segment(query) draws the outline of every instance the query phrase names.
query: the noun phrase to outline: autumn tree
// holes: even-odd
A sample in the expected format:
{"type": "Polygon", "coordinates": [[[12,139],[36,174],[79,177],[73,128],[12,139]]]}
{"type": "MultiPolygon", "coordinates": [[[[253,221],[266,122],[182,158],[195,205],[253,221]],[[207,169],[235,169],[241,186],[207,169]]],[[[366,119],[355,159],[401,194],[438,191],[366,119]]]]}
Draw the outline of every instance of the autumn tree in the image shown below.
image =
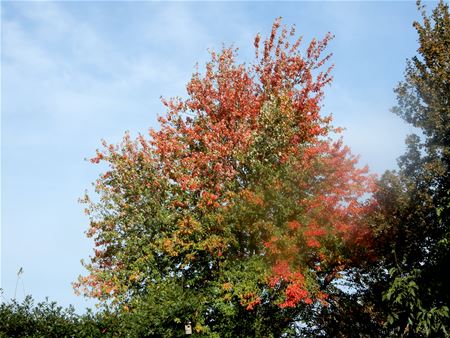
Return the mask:
{"type": "Polygon", "coordinates": [[[150,130],[148,137],[140,135],[134,141],[128,134],[119,145],[105,145],[91,161],[106,164],[106,170],[94,184],[99,200],[92,200],[87,194],[84,198],[91,221],[87,234],[95,240],[95,253],[85,265],[90,274],[79,279],[75,286],[81,292],[123,310],[124,315],[143,323],[142,336],[177,336],[187,320],[192,321],[195,334],[229,336],[277,336],[298,330],[298,325],[311,309],[327,307],[330,288],[362,259],[371,255],[371,235],[364,216],[373,206],[367,198],[373,190],[373,179],[364,168],[357,168],[357,159],[341,141],[330,137],[339,130],[331,126],[331,118],[320,113],[324,87],[331,82],[329,54],[323,55],[331,36],[311,41],[302,51],[301,38],[295,38],[295,30],[281,27],[279,18],[273,25],[270,35],[262,41],[258,34],[254,40],[256,61],[251,66],[236,62],[237,50],[226,48],[212,54],[203,73],[196,71],[187,85],[187,97],[162,100],[168,112],[160,118],[160,130],[150,130]]]}

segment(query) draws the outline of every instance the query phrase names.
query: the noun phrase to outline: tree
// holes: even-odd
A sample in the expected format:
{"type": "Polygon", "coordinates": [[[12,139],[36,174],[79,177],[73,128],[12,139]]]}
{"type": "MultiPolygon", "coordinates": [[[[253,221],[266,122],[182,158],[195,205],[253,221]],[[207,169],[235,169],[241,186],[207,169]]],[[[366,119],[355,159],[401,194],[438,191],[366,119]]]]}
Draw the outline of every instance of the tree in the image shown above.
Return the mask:
{"type": "Polygon", "coordinates": [[[196,334],[228,336],[278,336],[299,330],[298,324],[310,310],[328,306],[327,291],[334,288],[333,283],[370,253],[371,237],[364,215],[374,206],[365,197],[373,191],[373,178],[367,174],[367,168],[356,168],[357,160],[341,140],[333,141],[330,133],[340,131],[331,125],[331,118],[319,115],[323,89],[331,80],[331,67],[325,67],[331,55],[321,56],[332,35],[318,41],[312,40],[303,53],[300,49],[301,38],[292,41],[296,29],[280,28],[280,18],[274,22],[270,36],[261,43],[259,34],[255,39],[256,62],[249,66],[236,63],[236,50],[224,48],[220,53],[212,52],[204,74],[197,71],[187,85],[188,99],[162,100],[168,111],[160,120],[160,131],[151,130],[149,139],[141,135],[134,141],[127,134],[120,145],[105,145],[91,161],[107,164],[108,170],[96,181],[96,191],[101,197],[93,202],[88,195],[83,198],[92,221],[87,235],[95,239],[95,254],[85,266],[90,274],[81,278],[74,286],[87,295],[112,304],[135,318],[141,317],[144,330],[141,335],[162,336],[182,334],[182,327],[187,320],[192,320],[196,334]]]}
{"type": "Polygon", "coordinates": [[[444,273],[448,268],[450,245],[449,213],[450,181],[449,173],[450,165],[450,23],[448,5],[441,0],[429,17],[424,8],[418,1],[418,7],[422,15],[423,23],[413,22],[419,37],[418,55],[409,60],[406,67],[405,78],[395,89],[398,105],[393,108],[393,112],[421,131],[421,135],[409,135],[406,140],[408,150],[399,160],[399,173],[386,172],[380,181],[377,196],[379,207],[379,226],[376,231],[376,240],[379,244],[377,251],[382,263],[377,278],[378,287],[385,301],[387,316],[387,325],[395,335],[410,336],[437,336],[450,334],[448,306],[450,302],[449,277],[444,273]],[[388,270],[390,275],[382,274],[388,270]]]}

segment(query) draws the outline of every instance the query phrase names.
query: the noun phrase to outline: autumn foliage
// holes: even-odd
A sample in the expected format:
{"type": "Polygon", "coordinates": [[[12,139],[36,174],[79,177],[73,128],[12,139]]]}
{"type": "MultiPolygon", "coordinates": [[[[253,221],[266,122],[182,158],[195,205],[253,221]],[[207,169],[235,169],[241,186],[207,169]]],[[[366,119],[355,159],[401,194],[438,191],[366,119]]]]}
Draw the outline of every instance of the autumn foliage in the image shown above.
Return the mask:
{"type": "Polygon", "coordinates": [[[198,333],[212,326],[208,313],[230,313],[223,309],[237,311],[235,303],[250,313],[264,306],[275,306],[281,311],[317,305],[327,306],[327,286],[356,264],[362,256],[370,256],[370,235],[364,216],[372,206],[373,179],[364,168],[357,168],[357,159],[335,134],[340,130],[331,126],[331,118],[320,113],[324,87],[331,82],[329,54],[323,55],[332,35],[302,47],[301,38],[295,39],[295,29],[281,28],[279,19],[274,22],[270,36],[263,40],[257,35],[254,42],[256,58],[252,65],[239,64],[236,60],[237,50],[225,48],[218,53],[213,52],[204,72],[196,72],[187,85],[187,97],[162,100],[168,112],[159,119],[161,127],[133,140],[127,135],[119,145],[107,145],[90,161],[107,164],[107,168],[95,184],[100,198],[96,202],[84,197],[91,223],[87,234],[95,240],[95,253],[85,265],[90,274],[79,279],[76,288],[87,295],[131,308],[134,297],[157,292],[175,283],[197,298],[200,310],[190,316],[199,323],[198,333]]]}

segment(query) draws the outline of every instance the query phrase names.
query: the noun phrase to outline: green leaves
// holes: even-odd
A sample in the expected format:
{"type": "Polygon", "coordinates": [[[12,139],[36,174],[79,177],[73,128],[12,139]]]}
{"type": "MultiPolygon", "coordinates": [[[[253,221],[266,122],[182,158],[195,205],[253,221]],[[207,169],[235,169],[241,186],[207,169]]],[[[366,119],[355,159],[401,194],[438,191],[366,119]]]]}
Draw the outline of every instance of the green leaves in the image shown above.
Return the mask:
{"type": "Polygon", "coordinates": [[[36,304],[31,296],[27,296],[21,304],[14,300],[8,303],[2,302],[0,306],[0,337],[52,337],[56,338],[63,337],[91,337],[118,336],[119,332],[119,322],[114,314],[107,311],[95,314],[89,311],[82,315],[76,314],[73,307],[63,308],[55,303],[47,300],[36,304]]]}
{"type": "Polygon", "coordinates": [[[413,332],[428,337],[434,337],[442,334],[447,336],[447,329],[444,323],[449,317],[449,311],[446,305],[438,306],[440,307],[425,308],[421,300],[420,293],[425,291],[429,294],[429,290],[420,290],[416,280],[420,280],[420,270],[417,269],[407,273],[402,273],[397,268],[393,268],[388,272],[393,280],[388,290],[384,292],[383,299],[389,306],[389,312],[387,316],[387,323],[389,327],[400,334],[405,335],[409,332],[413,332]]]}
{"type": "Polygon", "coordinates": [[[450,248],[448,238],[450,231],[448,221],[450,214],[448,199],[450,187],[450,149],[449,145],[450,125],[450,93],[449,82],[450,56],[450,23],[448,5],[441,0],[429,16],[422,5],[418,2],[422,17],[422,23],[414,22],[419,38],[418,55],[413,57],[407,64],[404,80],[396,89],[398,105],[392,110],[407,122],[421,129],[423,136],[411,135],[406,140],[408,150],[399,160],[398,186],[386,189],[391,196],[398,195],[395,199],[389,199],[386,194],[379,200],[384,214],[385,223],[381,226],[388,235],[382,238],[395,250],[396,255],[385,254],[385,268],[392,267],[387,288],[383,296],[389,307],[388,322],[392,328],[404,334],[411,332],[428,336],[446,333],[450,324],[447,307],[450,301],[448,289],[449,279],[443,271],[448,270],[448,266],[450,248]],[[391,209],[393,201],[396,210],[391,209]]]}

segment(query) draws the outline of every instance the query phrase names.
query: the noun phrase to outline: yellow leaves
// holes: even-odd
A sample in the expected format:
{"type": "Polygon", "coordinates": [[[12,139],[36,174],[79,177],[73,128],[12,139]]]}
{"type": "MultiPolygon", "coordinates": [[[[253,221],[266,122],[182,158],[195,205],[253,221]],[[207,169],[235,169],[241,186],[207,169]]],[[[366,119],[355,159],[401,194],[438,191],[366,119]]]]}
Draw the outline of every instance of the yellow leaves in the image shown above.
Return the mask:
{"type": "Polygon", "coordinates": [[[198,333],[200,333],[204,331],[204,327],[199,323],[197,322],[194,328],[194,330],[198,333]]]}
{"type": "Polygon", "coordinates": [[[214,235],[209,237],[202,243],[203,248],[206,250],[211,253],[217,252],[218,256],[222,256],[222,252],[226,247],[227,242],[225,238],[217,236],[218,235],[214,235]]]}
{"type": "Polygon", "coordinates": [[[227,293],[223,296],[223,300],[226,301],[231,301],[233,297],[233,294],[231,293],[227,293]]]}
{"type": "Polygon", "coordinates": [[[185,263],[187,264],[194,261],[196,258],[196,253],[188,253],[185,257],[185,263]]]}
{"type": "Polygon", "coordinates": [[[163,241],[163,248],[165,252],[171,256],[175,257],[178,256],[178,253],[176,249],[175,248],[174,242],[168,238],[165,238],[163,241]]]}
{"type": "Polygon", "coordinates": [[[279,102],[280,110],[279,108],[281,115],[285,116],[284,117],[284,121],[293,121],[291,120],[295,118],[295,112],[292,108],[292,101],[291,96],[292,98],[292,92],[283,92],[280,96],[280,104],[279,102]]]}
{"type": "Polygon", "coordinates": [[[233,294],[234,289],[233,288],[233,284],[230,282],[226,282],[222,284],[222,288],[223,294],[221,298],[226,302],[231,301],[233,298],[234,292],[233,294]]]}
{"type": "Polygon", "coordinates": [[[156,247],[172,257],[183,256],[183,264],[188,264],[196,259],[199,251],[206,251],[218,258],[222,257],[223,253],[226,249],[228,244],[228,239],[223,235],[219,225],[215,226],[209,222],[214,222],[215,218],[213,217],[204,225],[191,216],[188,216],[181,219],[177,223],[177,227],[169,236],[162,238],[156,243],[156,247]]]}
{"type": "Polygon", "coordinates": [[[132,282],[137,281],[139,278],[139,273],[134,273],[129,276],[129,281],[132,282]]]}
{"type": "Polygon", "coordinates": [[[191,217],[187,216],[189,217],[184,218],[178,222],[178,224],[179,230],[177,231],[179,235],[184,236],[188,236],[194,233],[199,233],[202,229],[201,224],[197,221],[191,217]]]}

